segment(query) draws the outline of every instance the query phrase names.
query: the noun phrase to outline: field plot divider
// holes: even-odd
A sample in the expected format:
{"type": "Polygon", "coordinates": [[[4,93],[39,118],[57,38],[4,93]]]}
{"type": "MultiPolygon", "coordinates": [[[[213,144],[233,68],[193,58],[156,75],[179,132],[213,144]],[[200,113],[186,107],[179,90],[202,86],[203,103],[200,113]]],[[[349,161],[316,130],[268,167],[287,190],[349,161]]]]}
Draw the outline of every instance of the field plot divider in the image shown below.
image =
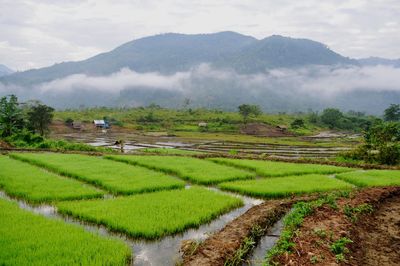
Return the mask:
{"type": "Polygon", "coordinates": [[[42,168],[50,172],[66,177],[75,179],[83,183],[94,186],[95,187],[104,191],[104,190],[111,193],[112,194],[116,194],[115,192],[109,191],[111,190],[98,182],[85,179],[78,175],[70,173],[67,172],[45,164],[34,160],[32,160],[25,158],[19,157],[18,155],[14,154],[9,154],[9,157],[13,159],[28,163],[35,166],[42,168]]]}

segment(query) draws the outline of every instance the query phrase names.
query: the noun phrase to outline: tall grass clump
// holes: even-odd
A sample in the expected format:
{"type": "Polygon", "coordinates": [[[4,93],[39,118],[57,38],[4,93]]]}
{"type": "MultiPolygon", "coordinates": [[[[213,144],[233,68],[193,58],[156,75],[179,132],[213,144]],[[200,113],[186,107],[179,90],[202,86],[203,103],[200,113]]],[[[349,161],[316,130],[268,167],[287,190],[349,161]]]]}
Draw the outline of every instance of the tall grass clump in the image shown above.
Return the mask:
{"type": "Polygon", "coordinates": [[[132,237],[151,239],[159,238],[171,234],[182,232],[189,228],[195,228],[205,223],[209,222],[220,215],[238,207],[242,206],[243,202],[238,198],[226,195],[221,193],[198,187],[191,187],[193,188],[182,190],[164,191],[110,199],[67,202],[61,202],[57,204],[58,210],[61,214],[69,215],[91,222],[104,225],[112,230],[128,234],[132,237]]]}
{"type": "Polygon", "coordinates": [[[195,183],[208,185],[209,184],[216,184],[225,181],[254,178],[255,174],[243,170],[221,165],[205,160],[195,158],[174,156],[140,156],[110,155],[104,157],[106,158],[131,164],[138,165],[176,175],[182,178],[195,183]]]}
{"type": "Polygon", "coordinates": [[[16,203],[0,199],[0,265],[34,265],[32,266],[52,265],[127,265],[130,259],[131,253],[129,246],[119,240],[102,237],[96,234],[90,233],[75,225],[67,224],[61,221],[48,218],[20,209],[16,203]]]}
{"type": "Polygon", "coordinates": [[[258,160],[241,159],[219,158],[210,158],[211,161],[227,165],[250,170],[255,171],[258,175],[266,177],[276,177],[293,175],[316,174],[331,174],[352,171],[352,169],[343,167],[332,166],[328,165],[308,164],[293,163],[258,160]]]}
{"type": "Polygon", "coordinates": [[[322,175],[312,174],[311,175],[293,176],[261,179],[242,181],[238,181],[222,183],[218,186],[222,189],[235,192],[242,194],[256,197],[271,198],[277,198],[286,197],[299,194],[323,192],[331,190],[342,190],[351,189],[352,185],[342,181],[322,175]]]}
{"type": "Polygon", "coordinates": [[[396,170],[368,170],[364,171],[360,171],[345,173],[340,174],[336,176],[337,178],[353,184],[360,187],[381,186],[400,186],[400,171],[396,170]]]}
{"type": "Polygon", "coordinates": [[[62,175],[78,179],[95,185],[115,194],[125,194],[125,195],[137,193],[151,192],[166,189],[184,188],[185,183],[182,181],[159,172],[150,170],[143,167],[128,165],[123,163],[102,159],[101,157],[73,154],[39,153],[12,153],[11,157],[34,164],[62,175]]]}
{"type": "Polygon", "coordinates": [[[0,156],[0,163],[1,167],[0,176],[0,188],[4,190],[9,196],[15,197],[34,203],[48,202],[52,201],[63,200],[81,199],[88,198],[101,197],[104,193],[97,189],[84,184],[78,181],[60,176],[23,162],[11,159],[5,156],[0,156]]]}

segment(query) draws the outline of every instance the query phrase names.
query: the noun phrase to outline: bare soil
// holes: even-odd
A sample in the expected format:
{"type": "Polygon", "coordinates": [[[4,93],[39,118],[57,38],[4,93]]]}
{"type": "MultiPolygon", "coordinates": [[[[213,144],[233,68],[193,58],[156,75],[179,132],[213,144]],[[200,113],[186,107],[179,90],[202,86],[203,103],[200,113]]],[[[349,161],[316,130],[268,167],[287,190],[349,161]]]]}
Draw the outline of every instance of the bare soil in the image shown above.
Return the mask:
{"type": "Polygon", "coordinates": [[[275,259],[281,265],[400,265],[399,254],[400,242],[400,232],[399,228],[400,222],[400,187],[392,188],[371,188],[356,192],[351,198],[342,198],[337,201],[338,209],[334,209],[329,206],[324,206],[316,210],[312,215],[305,218],[301,227],[297,235],[293,241],[295,243],[294,252],[285,254],[275,259]],[[349,205],[353,207],[359,206],[361,204],[368,204],[372,205],[375,211],[371,214],[364,214],[358,217],[357,221],[353,222],[344,214],[343,210],[345,205],[349,205]],[[332,243],[345,236],[354,242],[348,245],[349,251],[346,255],[346,261],[339,262],[330,248],[332,243]]]}
{"type": "Polygon", "coordinates": [[[281,137],[294,136],[294,135],[286,130],[286,129],[260,123],[250,123],[242,126],[241,130],[240,128],[240,133],[250,135],[266,137],[281,137]]]}

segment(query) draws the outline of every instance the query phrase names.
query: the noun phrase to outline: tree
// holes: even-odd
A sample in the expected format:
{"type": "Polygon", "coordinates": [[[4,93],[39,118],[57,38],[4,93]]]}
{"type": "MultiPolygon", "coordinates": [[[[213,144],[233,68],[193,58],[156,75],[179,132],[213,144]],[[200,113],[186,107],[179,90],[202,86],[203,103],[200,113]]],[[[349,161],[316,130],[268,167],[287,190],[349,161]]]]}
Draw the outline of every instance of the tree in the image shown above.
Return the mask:
{"type": "Polygon", "coordinates": [[[291,123],[291,127],[296,129],[297,128],[305,127],[304,126],[304,120],[302,119],[296,119],[291,123]]]}
{"type": "Polygon", "coordinates": [[[53,115],[54,110],[52,107],[42,104],[38,104],[36,105],[31,107],[31,108],[28,112],[28,124],[30,129],[36,133],[38,133],[42,136],[49,131],[49,125],[51,124],[54,114],[53,115]]]}
{"type": "Polygon", "coordinates": [[[385,121],[400,121],[400,105],[398,104],[391,104],[388,108],[384,110],[384,117],[385,121]]]}
{"type": "Polygon", "coordinates": [[[321,116],[321,121],[325,124],[329,126],[329,128],[334,128],[339,126],[340,122],[340,121],[343,117],[343,113],[339,110],[334,108],[328,108],[324,110],[321,116]]]}
{"type": "Polygon", "coordinates": [[[257,105],[241,104],[243,105],[238,106],[238,109],[241,116],[242,116],[245,123],[247,122],[249,117],[252,115],[256,117],[262,114],[262,112],[259,106],[257,105]]]}
{"type": "Polygon", "coordinates": [[[5,96],[0,99],[0,133],[2,137],[7,137],[12,135],[18,132],[23,128],[24,124],[22,112],[21,108],[19,107],[18,98],[14,95],[10,95],[9,97],[5,96]]]}

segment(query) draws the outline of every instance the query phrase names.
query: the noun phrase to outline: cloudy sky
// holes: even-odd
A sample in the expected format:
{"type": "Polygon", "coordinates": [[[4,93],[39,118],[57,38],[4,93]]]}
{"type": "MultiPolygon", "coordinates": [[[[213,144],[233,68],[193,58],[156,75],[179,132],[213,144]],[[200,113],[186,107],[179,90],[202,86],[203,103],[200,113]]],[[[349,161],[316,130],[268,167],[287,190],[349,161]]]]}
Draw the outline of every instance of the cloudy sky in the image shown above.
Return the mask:
{"type": "Polygon", "coordinates": [[[286,0],[166,0],[81,0],[0,0],[0,63],[17,70],[41,67],[64,61],[81,60],[101,52],[108,51],[125,42],[145,36],[168,32],[191,33],[205,33],[229,30],[253,36],[260,39],[273,34],[277,34],[294,37],[308,38],[322,42],[343,55],[357,58],[371,56],[394,58],[400,58],[400,0],[305,0],[300,1],[286,0]]]}

